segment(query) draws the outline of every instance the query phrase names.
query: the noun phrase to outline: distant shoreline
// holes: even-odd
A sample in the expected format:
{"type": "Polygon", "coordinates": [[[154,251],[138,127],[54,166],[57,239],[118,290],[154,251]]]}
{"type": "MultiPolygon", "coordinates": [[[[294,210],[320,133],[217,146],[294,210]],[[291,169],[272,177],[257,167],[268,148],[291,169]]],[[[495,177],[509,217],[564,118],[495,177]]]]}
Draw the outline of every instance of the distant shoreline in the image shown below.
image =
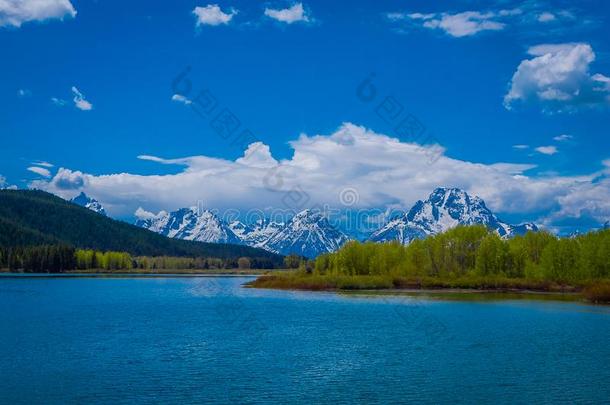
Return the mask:
{"type": "Polygon", "coordinates": [[[134,277],[134,278],[177,277],[257,277],[269,271],[270,270],[234,270],[230,269],[216,270],[194,270],[188,269],[186,270],[166,270],[162,272],[141,271],[133,272],[115,271],[117,272],[107,271],[70,271],[59,273],[40,273],[18,272],[11,272],[4,270],[0,270],[0,278],[25,278],[29,277],[36,278],[42,278],[46,277],[53,278],[125,278],[134,277]]]}

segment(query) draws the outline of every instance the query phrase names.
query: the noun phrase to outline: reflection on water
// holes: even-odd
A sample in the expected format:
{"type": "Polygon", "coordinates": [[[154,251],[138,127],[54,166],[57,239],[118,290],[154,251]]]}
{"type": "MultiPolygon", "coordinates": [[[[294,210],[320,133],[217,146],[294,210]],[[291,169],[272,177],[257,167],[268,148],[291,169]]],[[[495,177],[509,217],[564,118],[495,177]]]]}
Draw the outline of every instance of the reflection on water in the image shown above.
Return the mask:
{"type": "Polygon", "coordinates": [[[125,402],[258,403],[285,402],[317,403],[376,402],[490,402],[604,402],[610,397],[608,359],[610,355],[610,312],[608,307],[595,307],[576,302],[540,301],[535,297],[514,301],[486,295],[485,301],[455,301],[454,297],[372,294],[365,295],[261,290],[240,287],[247,278],[168,278],[0,278],[0,392],[5,403],[125,402]]]}

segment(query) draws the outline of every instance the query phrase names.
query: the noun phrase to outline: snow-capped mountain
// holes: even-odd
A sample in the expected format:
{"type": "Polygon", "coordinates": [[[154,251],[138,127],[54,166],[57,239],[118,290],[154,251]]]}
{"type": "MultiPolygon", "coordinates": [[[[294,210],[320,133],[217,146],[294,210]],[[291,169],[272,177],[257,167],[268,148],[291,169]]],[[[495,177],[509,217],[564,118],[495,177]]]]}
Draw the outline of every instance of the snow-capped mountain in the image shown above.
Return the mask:
{"type": "Polygon", "coordinates": [[[459,225],[467,225],[482,224],[497,232],[501,237],[505,238],[538,230],[537,226],[532,223],[513,225],[507,224],[496,217],[486,206],[484,201],[476,196],[471,196],[461,189],[453,188],[438,188],[429,195],[427,200],[417,202],[408,213],[392,220],[371,235],[369,240],[379,242],[397,240],[403,244],[408,244],[413,240],[442,232],[459,225]]]}
{"type": "Polygon", "coordinates": [[[245,244],[254,247],[260,247],[273,235],[283,228],[285,225],[284,223],[271,221],[268,219],[260,219],[251,225],[247,225],[239,221],[232,221],[229,225],[230,228],[239,239],[245,244]]]}
{"type": "MultiPolygon", "coordinates": [[[[170,213],[162,211],[155,215],[151,214],[141,215],[135,224],[168,237],[215,243],[236,243],[265,249],[272,252],[286,255],[295,254],[313,258],[320,254],[335,251],[350,239],[346,234],[332,226],[322,213],[312,210],[301,211],[285,224],[268,220],[259,220],[252,224],[245,224],[240,221],[226,222],[210,211],[197,212],[196,208],[183,208],[170,213]]],[[[481,198],[471,196],[459,189],[438,188],[424,201],[418,201],[409,212],[392,220],[371,235],[369,240],[377,242],[397,240],[404,244],[408,244],[413,240],[442,232],[459,225],[483,224],[505,238],[538,230],[535,224],[530,223],[511,225],[500,220],[488,209],[481,198]]]]}
{"type": "Polygon", "coordinates": [[[230,243],[237,244],[241,243],[241,239],[237,237],[230,227],[215,214],[213,212],[206,210],[199,212],[196,207],[184,208],[169,213],[164,210],[153,216],[141,217],[136,221],[136,225],[169,237],[203,242],[216,243],[230,243]]]}
{"type": "Polygon", "coordinates": [[[347,236],[333,227],[321,213],[309,210],[302,211],[285,224],[271,221],[266,219],[257,221],[250,225],[237,221],[232,221],[229,225],[208,210],[198,214],[195,208],[185,208],[169,213],[162,211],[155,215],[142,216],[136,221],[136,225],[169,237],[206,242],[221,243],[237,243],[265,249],[272,252],[286,255],[292,253],[309,257],[315,257],[320,254],[334,251],[348,240],[347,236]]]}
{"type": "Polygon", "coordinates": [[[70,202],[89,209],[102,215],[107,216],[104,207],[96,200],[87,196],[83,191],[79,195],[71,199],[70,202]]]}
{"type": "Polygon", "coordinates": [[[336,250],[349,240],[345,234],[332,226],[324,215],[317,211],[307,209],[299,213],[287,222],[287,224],[274,233],[263,243],[258,246],[267,250],[285,255],[292,254],[296,254],[312,258],[324,253],[332,252],[336,250]]]}

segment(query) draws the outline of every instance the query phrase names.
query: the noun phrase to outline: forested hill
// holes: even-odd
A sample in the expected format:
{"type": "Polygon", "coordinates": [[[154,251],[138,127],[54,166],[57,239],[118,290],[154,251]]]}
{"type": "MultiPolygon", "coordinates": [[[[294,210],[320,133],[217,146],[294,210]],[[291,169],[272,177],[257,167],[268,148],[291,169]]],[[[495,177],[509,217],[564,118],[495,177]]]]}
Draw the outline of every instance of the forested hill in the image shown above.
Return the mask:
{"type": "Polygon", "coordinates": [[[0,190],[0,247],[31,246],[45,244],[68,244],[75,247],[93,249],[103,251],[123,251],[135,255],[157,256],[161,255],[226,258],[251,257],[267,258],[278,264],[282,264],[282,257],[261,249],[238,245],[205,243],[171,239],[141,228],[103,216],[87,209],[68,202],[54,195],[42,191],[26,190],[0,190]]]}

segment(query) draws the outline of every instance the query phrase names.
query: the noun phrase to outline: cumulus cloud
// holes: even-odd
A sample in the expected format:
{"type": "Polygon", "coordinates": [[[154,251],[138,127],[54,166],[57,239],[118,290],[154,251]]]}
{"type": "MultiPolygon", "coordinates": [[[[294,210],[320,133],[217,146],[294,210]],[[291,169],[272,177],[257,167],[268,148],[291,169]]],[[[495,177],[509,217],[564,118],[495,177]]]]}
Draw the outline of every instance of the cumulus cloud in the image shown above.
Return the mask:
{"type": "Polygon", "coordinates": [[[553,155],[559,152],[556,146],[549,145],[551,146],[540,146],[535,148],[536,151],[542,154],[549,155],[553,155]]]}
{"type": "Polygon", "coordinates": [[[537,20],[542,23],[554,21],[558,18],[552,13],[548,12],[544,12],[540,14],[539,13],[537,20]]]}
{"type": "Polygon", "coordinates": [[[556,197],[560,208],[540,220],[541,224],[557,231],[561,231],[561,224],[568,222],[572,219],[589,219],[593,226],[605,223],[610,219],[610,182],[609,171],[606,171],[606,175],[600,177],[594,181],[584,181],[578,184],[577,191],[556,197]]]}
{"type": "Polygon", "coordinates": [[[79,171],[74,171],[64,168],[60,168],[52,179],[48,183],[36,182],[31,183],[36,188],[53,190],[56,194],[68,197],[64,192],[66,191],[70,193],[74,190],[80,189],[87,186],[90,175],[86,175],[79,171]]]}
{"type": "Polygon", "coordinates": [[[75,103],[76,108],[81,109],[79,110],[87,111],[92,110],[93,106],[90,102],[86,100],[83,94],[74,86],[73,85],[71,89],[74,96],[73,98],[73,102],[75,103]]]}
{"type": "Polygon", "coordinates": [[[196,17],[196,26],[207,25],[211,26],[226,25],[230,23],[234,16],[238,14],[238,10],[231,8],[225,12],[216,4],[209,4],[204,7],[196,6],[192,12],[196,17]]]}
{"type": "Polygon", "coordinates": [[[495,21],[496,13],[483,13],[476,11],[468,11],[454,14],[443,13],[437,16],[431,18],[421,17],[423,28],[440,29],[454,37],[460,37],[471,36],[483,31],[491,30],[495,31],[504,29],[505,24],[496,20],[495,21]]]}
{"type": "Polygon", "coordinates": [[[303,3],[295,3],[294,5],[288,8],[283,9],[279,9],[265,8],[264,14],[268,17],[287,24],[291,24],[297,22],[310,22],[310,17],[304,8],[303,3]]]}
{"type": "Polygon", "coordinates": [[[19,188],[15,185],[8,185],[5,177],[1,175],[0,176],[0,190],[16,190],[19,188]]]}
{"type": "Polygon", "coordinates": [[[261,142],[255,142],[250,144],[244,153],[243,157],[237,159],[236,162],[250,167],[265,168],[270,168],[278,166],[278,161],[273,158],[271,154],[269,146],[264,144],[261,142]]]}
{"type": "Polygon", "coordinates": [[[141,207],[137,207],[139,208],[135,211],[135,217],[139,219],[144,220],[155,218],[157,215],[151,212],[145,210],[141,207]]]}
{"type": "Polygon", "coordinates": [[[561,134],[563,135],[556,136],[552,139],[558,142],[563,142],[574,139],[572,135],[565,134],[561,134]]]}
{"type": "MultiPolygon", "coordinates": [[[[436,152],[436,147],[404,142],[347,122],[331,135],[303,135],[290,143],[294,154],[289,158],[280,160],[273,157],[268,146],[262,143],[255,143],[249,146],[242,157],[235,160],[220,159],[201,155],[171,159],[152,156],[139,157],[165,165],[178,165],[183,169],[174,174],[142,175],[124,173],[93,175],[62,168],[50,180],[33,182],[32,185],[69,198],[77,188],[96,196],[109,210],[112,215],[131,215],[139,208],[151,212],[195,205],[202,200],[206,207],[222,210],[231,209],[273,208],[296,210],[323,203],[340,209],[340,193],[346,187],[354,188],[360,197],[355,208],[411,207],[414,202],[425,197],[437,186],[460,187],[485,199],[490,208],[500,213],[516,213],[534,216],[543,211],[553,213],[560,210],[576,215],[575,209],[561,204],[575,204],[572,196],[584,189],[589,194],[610,199],[610,188],[607,179],[610,175],[610,168],[585,176],[539,176],[527,174],[535,165],[509,162],[485,164],[454,159],[443,154],[431,167],[428,152],[436,152]]],[[[600,202],[591,211],[600,218],[610,216],[606,202],[600,202]]]]}
{"type": "Polygon", "coordinates": [[[32,172],[46,178],[52,177],[50,172],[47,168],[35,166],[32,166],[27,168],[28,171],[32,172]]]}
{"type": "Polygon", "coordinates": [[[178,102],[183,104],[188,105],[192,104],[192,101],[186,97],[182,95],[178,94],[174,94],[171,99],[173,101],[178,102]]]}
{"type": "Polygon", "coordinates": [[[0,26],[9,26],[20,27],[23,23],[31,21],[42,21],[50,19],[62,19],[67,16],[72,17],[76,17],[76,11],[69,0],[0,0],[0,26]]]}
{"type": "Polygon", "coordinates": [[[593,75],[589,72],[591,63],[595,60],[595,54],[591,46],[585,43],[567,43],[563,44],[544,44],[531,47],[527,52],[533,58],[522,60],[512,78],[509,91],[504,98],[504,104],[507,109],[511,109],[518,102],[526,103],[533,102],[540,104],[546,112],[553,112],[574,111],[577,107],[606,105],[610,104],[610,78],[598,73],[593,75]]]}
{"type": "Polygon", "coordinates": [[[528,164],[506,163],[496,163],[489,165],[490,167],[504,173],[515,175],[519,175],[529,170],[533,169],[538,166],[534,164],[528,164]]]}

